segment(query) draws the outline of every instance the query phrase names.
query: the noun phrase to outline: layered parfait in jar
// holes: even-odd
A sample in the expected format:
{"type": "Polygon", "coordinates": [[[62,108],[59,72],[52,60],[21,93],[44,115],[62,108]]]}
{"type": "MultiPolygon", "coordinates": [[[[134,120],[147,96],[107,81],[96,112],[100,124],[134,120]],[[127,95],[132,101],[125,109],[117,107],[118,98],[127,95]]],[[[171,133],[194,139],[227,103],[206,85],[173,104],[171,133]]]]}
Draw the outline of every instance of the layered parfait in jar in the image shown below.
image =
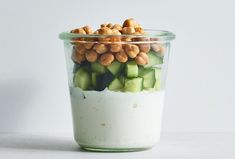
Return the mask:
{"type": "Polygon", "coordinates": [[[169,55],[170,40],[174,38],[173,34],[167,31],[151,30],[145,30],[133,19],[126,19],[122,25],[109,23],[100,25],[100,28],[95,31],[89,26],[74,29],[69,32],[60,33],[60,38],[64,40],[69,82],[73,118],[74,136],[77,143],[83,148],[87,150],[104,151],[132,151],[150,148],[159,141],[161,126],[162,110],[164,102],[164,98],[165,76],[167,68],[167,63],[169,55]]]}

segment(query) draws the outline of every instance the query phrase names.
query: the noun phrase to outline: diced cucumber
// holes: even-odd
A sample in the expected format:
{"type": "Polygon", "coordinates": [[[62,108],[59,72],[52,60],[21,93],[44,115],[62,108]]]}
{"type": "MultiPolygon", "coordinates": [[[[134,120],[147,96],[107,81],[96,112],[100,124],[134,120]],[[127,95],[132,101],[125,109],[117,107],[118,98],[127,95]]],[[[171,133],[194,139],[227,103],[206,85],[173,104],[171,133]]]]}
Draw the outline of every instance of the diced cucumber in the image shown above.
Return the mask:
{"type": "Polygon", "coordinates": [[[102,65],[98,62],[95,62],[91,63],[91,69],[93,72],[100,73],[101,74],[106,72],[106,67],[102,65]]]}
{"type": "Polygon", "coordinates": [[[155,84],[156,81],[155,76],[155,70],[153,69],[146,69],[142,71],[139,75],[139,76],[143,78],[143,87],[144,89],[153,88],[155,84]]]}
{"type": "Polygon", "coordinates": [[[80,69],[75,73],[74,78],[74,85],[75,87],[79,87],[84,90],[90,89],[89,88],[91,84],[91,77],[89,73],[83,68],[82,68],[80,69]]]}
{"type": "Polygon", "coordinates": [[[156,81],[154,87],[155,90],[160,90],[161,88],[161,71],[163,71],[159,68],[155,68],[155,75],[156,81]]]}
{"type": "Polygon", "coordinates": [[[156,79],[160,79],[161,77],[161,68],[155,68],[155,77],[156,79]]]}
{"type": "Polygon", "coordinates": [[[138,75],[138,66],[135,61],[129,61],[131,62],[127,62],[126,65],[125,69],[126,75],[128,78],[137,77],[138,75]]]}
{"type": "Polygon", "coordinates": [[[96,82],[96,90],[101,91],[105,89],[105,88],[109,86],[109,85],[112,81],[114,79],[114,75],[113,77],[112,73],[108,72],[104,74],[101,74],[97,75],[96,82]]]}
{"type": "Polygon", "coordinates": [[[123,88],[123,84],[121,82],[118,78],[115,78],[110,84],[108,87],[108,89],[114,91],[118,91],[122,89],[123,88]]]}
{"type": "Polygon", "coordinates": [[[111,62],[113,63],[106,68],[112,73],[112,74],[116,76],[117,75],[120,73],[122,66],[123,65],[119,62],[117,61],[113,61],[115,62],[111,62]]]}
{"type": "Polygon", "coordinates": [[[163,58],[156,55],[156,53],[152,51],[150,51],[147,53],[149,61],[148,64],[147,64],[142,67],[147,68],[149,68],[155,65],[162,64],[163,64],[163,58]]]}
{"type": "Polygon", "coordinates": [[[138,66],[139,68],[138,69],[138,73],[139,75],[143,73],[145,70],[146,69],[142,66],[138,66]]]}
{"type": "Polygon", "coordinates": [[[123,76],[119,76],[118,78],[123,85],[124,85],[125,81],[125,77],[123,76]]]}
{"type": "Polygon", "coordinates": [[[157,79],[155,83],[154,88],[156,90],[160,90],[161,88],[161,80],[159,79],[157,79]]]}
{"type": "Polygon", "coordinates": [[[91,76],[92,86],[94,86],[96,89],[97,85],[97,79],[98,73],[92,72],[91,76]]]}
{"type": "Polygon", "coordinates": [[[138,77],[137,78],[125,79],[124,90],[126,92],[138,92],[142,91],[143,79],[144,78],[138,77]]]}

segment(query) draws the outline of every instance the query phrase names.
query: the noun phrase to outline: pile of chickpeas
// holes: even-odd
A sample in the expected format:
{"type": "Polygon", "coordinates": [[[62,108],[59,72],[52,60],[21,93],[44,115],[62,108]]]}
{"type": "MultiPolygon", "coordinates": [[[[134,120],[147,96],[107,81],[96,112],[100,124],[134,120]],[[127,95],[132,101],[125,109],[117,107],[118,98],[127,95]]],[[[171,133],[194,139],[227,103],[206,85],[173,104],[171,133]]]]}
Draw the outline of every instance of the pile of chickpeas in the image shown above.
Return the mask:
{"type": "Polygon", "coordinates": [[[124,21],[123,25],[115,24],[102,24],[99,29],[93,32],[92,28],[90,26],[86,26],[72,30],[71,29],[71,33],[77,34],[100,35],[106,35],[104,36],[99,36],[91,38],[86,38],[82,37],[74,39],[73,45],[73,50],[72,57],[73,61],[80,64],[85,61],[92,62],[99,61],[100,64],[107,66],[111,64],[115,59],[120,62],[124,63],[128,61],[128,59],[133,59],[139,65],[147,65],[149,60],[147,54],[151,48],[156,52],[164,53],[164,47],[158,44],[138,43],[139,42],[152,40],[148,38],[143,38],[136,36],[119,36],[122,35],[143,35],[145,34],[144,30],[135,20],[131,18],[124,21]],[[127,44],[130,42],[137,42],[136,43],[127,44]],[[109,34],[111,36],[105,36],[109,34]],[[122,42],[127,42],[127,43],[120,43],[122,42]]]}

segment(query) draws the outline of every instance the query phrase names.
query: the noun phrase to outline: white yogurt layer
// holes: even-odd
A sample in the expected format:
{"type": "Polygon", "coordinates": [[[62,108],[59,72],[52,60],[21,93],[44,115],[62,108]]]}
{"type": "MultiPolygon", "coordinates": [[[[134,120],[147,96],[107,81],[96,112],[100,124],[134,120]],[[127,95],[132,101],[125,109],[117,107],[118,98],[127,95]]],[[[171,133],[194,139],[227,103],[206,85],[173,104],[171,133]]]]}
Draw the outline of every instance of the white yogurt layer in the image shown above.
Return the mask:
{"type": "Polygon", "coordinates": [[[80,146],[94,148],[107,148],[111,149],[122,148],[148,148],[153,146],[158,141],[160,136],[161,122],[162,111],[164,100],[164,91],[152,92],[127,93],[119,92],[114,92],[106,90],[101,92],[91,91],[83,91],[78,88],[70,87],[74,129],[74,137],[80,146]]]}

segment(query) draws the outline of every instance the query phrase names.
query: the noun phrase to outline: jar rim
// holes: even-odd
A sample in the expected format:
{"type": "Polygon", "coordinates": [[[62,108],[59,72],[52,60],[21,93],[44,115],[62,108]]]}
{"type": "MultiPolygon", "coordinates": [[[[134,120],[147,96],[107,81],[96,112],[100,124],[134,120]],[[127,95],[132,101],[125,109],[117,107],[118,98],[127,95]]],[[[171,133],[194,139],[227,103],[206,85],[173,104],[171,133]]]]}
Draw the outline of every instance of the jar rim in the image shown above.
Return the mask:
{"type": "MultiPolygon", "coordinates": [[[[163,30],[147,29],[145,29],[146,34],[128,34],[116,35],[112,35],[88,34],[83,34],[71,33],[68,31],[63,32],[59,34],[59,38],[64,41],[67,42],[72,42],[77,41],[73,39],[80,38],[100,38],[113,37],[117,37],[126,38],[124,37],[133,38],[146,38],[151,39],[151,43],[154,42],[164,42],[169,41],[175,39],[175,34],[174,34],[171,32],[163,30]]],[[[147,41],[138,41],[142,43],[145,42],[149,43],[149,40],[145,40],[147,41]]],[[[120,42],[118,43],[124,43],[122,42],[124,41],[120,42]]],[[[128,42],[123,42],[126,43],[128,42]]]]}

